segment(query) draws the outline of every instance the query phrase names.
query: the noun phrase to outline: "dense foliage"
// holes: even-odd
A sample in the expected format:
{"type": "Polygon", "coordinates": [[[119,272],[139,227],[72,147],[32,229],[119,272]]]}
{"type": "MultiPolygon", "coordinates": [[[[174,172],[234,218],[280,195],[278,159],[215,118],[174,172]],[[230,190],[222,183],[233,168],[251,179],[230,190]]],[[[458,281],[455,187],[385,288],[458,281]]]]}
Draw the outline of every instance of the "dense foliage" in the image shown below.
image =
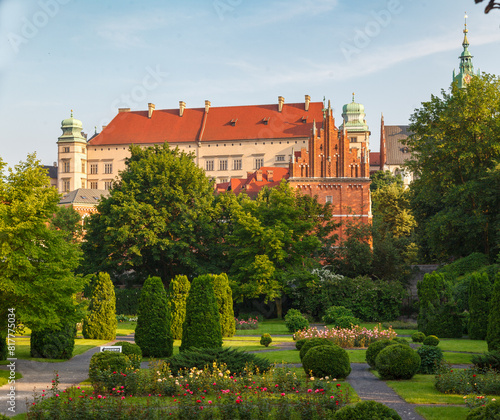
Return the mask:
{"type": "Polygon", "coordinates": [[[141,292],[140,289],[132,288],[134,289],[125,289],[115,288],[116,312],[118,314],[137,315],[138,311],[139,300],[141,292]]]}
{"type": "Polygon", "coordinates": [[[494,351],[487,352],[483,354],[477,355],[473,355],[471,359],[472,362],[475,367],[483,371],[489,369],[495,370],[500,372],[500,351],[496,350],[492,350],[494,351]]]}
{"type": "Polygon", "coordinates": [[[301,346],[300,351],[300,359],[302,360],[309,350],[314,347],[319,346],[330,345],[330,346],[334,345],[333,341],[326,338],[313,338],[309,339],[301,346]]]}
{"type": "Polygon", "coordinates": [[[201,275],[192,280],[190,291],[186,301],[186,317],[183,325],[181,346],[179,350],[182,352],[194,348],[217,348],[222,346],[222,337],[219,311],[216,298],[214,292],[212,275],[201,275]]]}
{"type": "Polygon", "coordinates": [[[177,340],[182,338],[182,329],[186,314],[186,301],[191,285],[187,277],[183,275],[178,275],[170,282],[168,294],[168,302],[171,318],[171,325],[170,329],[172,338],[177,340]]]}
{"type": "Polygon", "coordinates": [[[261,336],[260,343],[260,344],[266,346],[264,347],[268,347],[271,344],[272,340],[271,334],[265,333],[261,336]]]}
{"type": "Polygon", "coordinates": [[[486,339],[488,346],[488,351],[496,350],[500,350],[500,273],[498,273],[495,278],[490,304],[488,322],[487,336],[486,339]]]}
{"type": "Polygon", "coordinates": [[[295,333],[297,331],[302,330],[309,327],[309,323],[307,319],[303,316],[301,312],[295,309],[290,309],[285,316],[284,321],[285,319],[285,324],[289,332],[295,333]]]}
{"type": "Polygon", "coordinates": [[[468,324],[468,333],[469,339],[478,340],[485,340],[487,333],[489,310],[489,303],[491,292],[491,283],[486,273],[473,273],[470,283],[469,294],[469,308],[470,318],[468,324]]]}
{"type": "Polygon", "coordinates": [[[74,323],[71,322],[63,324],[63,328],[54,328],[54,327],[37,330],[32,330],[30,338],[30,356],[37,358],[60,359],[70,359],[72,356],[74,348],[76,332],[76,327],[74,323]]]}
{"type": "Polygon", "coordinates": [[[115,296],[113,284],[108,273],[99,273],[93,283],[93,289],[87,314],[83,322],[82,333],[85,339],[113,340],[116,336],[116,329],[117,325],[115,296]]]}
{"type": "Polygon", "coordinates": [[[425,338],[422,343],[424,344],[422,345],[433,346],[438,346],[440,341],[438,337],[434,335],[430,335],[426,337],[425,338]]]}
{"type": "Polygon", "coordinates": [[[302,365],[306,374],[315,377],[323,378],[327,377],[341,379],[345,378],[350,374],[351,370],[349,356],[346,350],[336,345],[320,345],[312,348],[307,352],[302,360],[302,365]]]}
{"type": "Polygon", "coordinates": [[[422,343],[425,338],[426,338],[425,334],[419,331],[413,333],[411,337],[412,341],[416,343],[422,343]]]}
{"type": "Polygon", "coordinates": [[[388,346],[399,344],[392,340],[387,339],[383,339],[374,342],[369,345],[367,349],[365,357],[366,357],[366,361],[371,368],[375,368],[376,364],[376,359],[379,353],[388,346]]]}
{"type": "Polygon", "coordinates": [[[495,419],[500,418],[500,401],[492,401],[487,404],[483,406],[475,408],[468,413],[466,420],[476,420],[491,419],[495,419]]]}
{"type": "Polygon", "coordinates": [[[98,381],[100,372],[107,371],[111,372],[124,373],[128,371],[133,367],[129,359],[125,354],[117,352],[105,351],[103,352],[95,353],[91,358],[89,366],[89,378],[94,383],[98,381]]]}
{"type": "Polygon", "coordinates": [[[122,346],[122,351],[121,353],[126,355],[129,359],[133,368],[136,369],[140,369],[141,365],[142,357],[142,351],[140,347],[136,344],[124,341],[120,341],[113,344],[113,346],[122,346]]]}
{"type": "Polygon", "coordinates": [[[443,354],[442,350],[438,347],[433,345],[423,345],[417,349],[417,352],[420,357],[421,361],[420,370],[419,372],[423,374],[435,374],[439,369],[440,364],[443,360],[443,354]]]}
{"type": "Polygon", "coordinates": [[[150,277],[145,282],[142,289],[139,304],[137,325],[135,331],[135,343],[140,346],[143,356],[148,357],[170,357],[173,352],[173,339],[170,334],[170,316],[168,309],[165,290],[162,282],[159,277],[150,277]]]}
{"type": "Polygon", "coordinates": [[[213,286],[219,312],[221,331],[223,337],[232,337],[236,332],[233,304],[232,291],[229,284],[229,280],[226,274],[222,272],[222,274],[213,276],[213,286]]]}
{"type": "Polygon", "coordinates": [[[335,420],[364,420],[368,419],[391,420],[401,420],[401,418],[397,412],[381,403],[374,401],[362,401],[353,405],[349,405],[336,412],[333,418],[335,420]]]}
{"type": "Polygon", "coordinates": [[[421,362],[420,357],[411,347],[405,345],[397,344],[388,346],[379,352],[376,358],[375,366],[382,379],[410,379],[419,371],[421,362]]]}

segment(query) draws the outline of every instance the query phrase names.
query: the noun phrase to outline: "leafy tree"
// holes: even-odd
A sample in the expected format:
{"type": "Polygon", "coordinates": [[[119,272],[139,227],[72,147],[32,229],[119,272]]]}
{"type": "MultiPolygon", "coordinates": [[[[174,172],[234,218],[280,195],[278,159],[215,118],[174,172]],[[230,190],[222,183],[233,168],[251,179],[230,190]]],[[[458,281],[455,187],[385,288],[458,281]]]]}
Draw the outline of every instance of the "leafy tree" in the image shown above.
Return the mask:
{"type": "Polygon", "coordinates": [[[500,352],[500,273],[496,275],[493,287],[489,310],[488,324],[487,335],[486,339],[488,346],[488,351],[499,350],[500,352]]]}
{"type": "Polygon", "coordinates": [[[203,275],[195,278],[192,282],[189,294],[186,301],[186,317],[183,325],[182,338],[180,352],[194,348],[213,348],[222,347],[222,337],[219,312],[213,286],[213,280],[211,275],[203,275]]]}
{"type": "Polygon", "coordinates": [[[469,339],[478,340],[483,340],[486,338],[488,325],[487,321],[489,313],[489,300],[491,293],[491,283],[486,273],[472,273],[469,289],[469,307],[470,317],[468,325],[468,331],[469,339]]]}
{"type": "Polygon", "coordinates": [[[135,342],[141,348],[143,356],[148,357],[170,357],[173,353],[173,339],[170,334],[170,314],[168,310],[167,300],[165,290],[162,282],[159,277],[149,277],[145,282],[142,288],[139,304],[137,325],[135,332],[135,342]]]}
{"type": "Polygon", "coordinates": [[[212,272],[217,263],[210,250],[212,246],[222,240],[211,225],[216,215],[213,206],[214,199],[213,185],[193,160],[194,155],[172,149],[166,143],[143,149],[138,146],[130,146],[131,157],[126,160],[126,167],[113,187],[108,198],[102,199],[97,208],[98,212],[91,216],[87,225],[86,241],[83,245],[85,256],[85,268],[87,272],[106,271],[118,275],[133,270],[143,277],[150,275],[160,277],[167,282],[177,274],[189,273],[212,272]]]}
{"type": "Polygon", "coordinates": [[[17,320],[33,330],[39,330],[50,327],[61,328],[68,322],[77,323],[83,316],[83,309],[75,302],[74,295],[81,291],[85,282],[83,278],[75,276],[74,271],[78,265],[81,255],[78,245],[67,241],[65,232],[49,229],[49,221],[57,210],[59,195],[56,189],[51,187],[46,170],[41,167],[35,155],[28,155],[26,162],[19,163],[5,175],[5,165],[0,158],[0,320],[0,331],[5,332],[8,309],[14,308],[17,320]]]}
{"type": "Polygon", "coordinates": [[[442,91],[442,97],[434,96],[412,115],[410,128],[413,134],[405,141],[412,151],[412,160],[407,163],[408,168],[417,176],[411,186],[411,207],[417,223],[420,246],[427,259],[442,259],[452,256],[465,256],[475,251],[495,256],[498,252],[500,239],[498,233],[500,226],[499,164],[500,160],[500,115],[497,111],[500,107],[500,79],[495,76],[485,74],[472,78],[466,89],[461,89],[454,83],[449,93],[442,91]]]}
{"type": "Polygon", "coordinates": [[[186,301],[191,286],[187,276],[178,275],[170,282],[168,296],[168,301],[171,318],[171,325],[170,329],[172,338],[177,340],[182,338],[182,328],[186,315],[186,301]]]}
{"type": "Polygon", "coordinates": [[[69,241],[77,242],[81,239],[82,235],[82,220],[80,214],[72,207],[58,206],[53,218],[51,220],[51,228],[59,230],[66,233],[69,241]]]}
{"type": "Polygon", "coordinates": [[[265,301],[276,300],[278,316],[282,317],[281,298],[287,280],[294,276],[298,269],[308,271],[317,266],[336,238],[332,233],[336,225],[332,220],[331,205],[320,205],[317,200],[292,189],[284,180],[280,185],[272,189],[264,188],[254,201],[244,195],[240,195],[236,204],[231,207],[232,232],[226,238],[228,249],[228,256],[231,262],[230,275],[235,300],[240,301],[244,298],[256,298],[263,297],[265,301]]]}
{"type": "Polygon", "coordinates": [[[395,185],[399,187],[403,187],[403,180],[401,175],[392,175],[391,171],[387,170],[383,171],[380,170],[370,175],[371,182],[370,186],[370,190],[372,193],[376,191],[381,188],[384,188],[390,185],[395,185]]]}
{"type": "Polygon", "coordinates": [[[108,273],[99,273],[96,277],[88,309],[88,313],[83,322],[82,335],[87,339],[112,340],[116,339],[116,329],[117,325],[116,312],[116,304],[114,287],[108,273]]]}
{"type": "Polygon", "coordinates": [[[213,283],[214,293],[217,301],[220,319],[221,332],[223,337],[230,337],[234,336],[236,329],[235,324],[233,304],[232,291],[229,285],[229,280],[226,274],[213,275],[213,283]]]}

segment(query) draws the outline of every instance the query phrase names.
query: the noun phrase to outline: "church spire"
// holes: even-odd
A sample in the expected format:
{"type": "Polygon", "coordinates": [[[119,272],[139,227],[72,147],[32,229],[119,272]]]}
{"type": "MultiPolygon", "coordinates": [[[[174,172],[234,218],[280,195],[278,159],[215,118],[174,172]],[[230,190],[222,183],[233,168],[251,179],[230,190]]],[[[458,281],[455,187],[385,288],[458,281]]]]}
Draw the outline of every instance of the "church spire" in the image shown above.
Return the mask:
{"type": "Polygon", "coordinates": [[[470,45],[467,37],[468,32],[467,25],[467,14],[465,14],[465,19],[463,32],[464,36],[462,44],[463,48],[463,53],[459,56],[460,62],[458,75],[454,73],[453,77],[453,81],[458,83],[459,88],[464,88],[470,82],[470,78],[474,76],[474,72],[472,60],[473,56],[471,54],[468,49],[469,45],[470,45]]]}

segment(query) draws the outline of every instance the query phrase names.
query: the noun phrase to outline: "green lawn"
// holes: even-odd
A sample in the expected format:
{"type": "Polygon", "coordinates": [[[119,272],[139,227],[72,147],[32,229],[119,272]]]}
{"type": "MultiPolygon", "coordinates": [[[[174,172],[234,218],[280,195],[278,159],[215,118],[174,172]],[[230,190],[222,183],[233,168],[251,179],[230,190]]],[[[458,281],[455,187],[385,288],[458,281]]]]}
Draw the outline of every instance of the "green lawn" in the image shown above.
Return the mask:
{"type": "Polygon", "coordinates": [[[415,411],[422,416],[427,420],[465,420],[469,412],[469,409],[465,407],[459,407],[451,406],[447,407],[439,406],[435,407],[431,406],[415,406],[415,411]]]}
{"type": "Polygon", "coordinates": [[[263,322],[259,322],[257,329],[245,330],[237,330],[235,335],[239,336],[256,335],[260,337],[262,334],[267,333],[272,336],[276,334],[280,335],[287,334],[292,335],[286,327],[284,320],[272,319],[274,320],[264,320],[263,322]]]}
{"type": "Polygon", "coordinates": [[[355,350],[349,349],[347,351],[351,363],[366,363],[366,349],[355,350]]]}
{"type": "MultiPolygon", "coordinates": [[[[10,375],[10,371],[0,370],[0,387],[8,383],[9,377],[10,375]]],[[[22,375],[20,374],[21,373],[15,372],[15,380],[23,378],[22,377],[22,375]]]]}
{"type": "Polygon", "coordinates": [[[474,354],[470,353],[461,353],[443,352],[445,361],[452,364],[472,364],[471,360],[474,354]]]}
{"type": "Polygon", "coordinates": [[[476,353],[481,353],[487,351],[487,344],[485,340],[454,339],[440,339],[439,347],[444,351],[454,351],[476,353]]]}
{"type": "Polygon", "coordinates": [[[131,334],[135,332],[135,327],[136,329],[137,322],[125,321],[127,322],[120,322],[118,323],[116,332],[117,336],[123,336],[131,334]]]}

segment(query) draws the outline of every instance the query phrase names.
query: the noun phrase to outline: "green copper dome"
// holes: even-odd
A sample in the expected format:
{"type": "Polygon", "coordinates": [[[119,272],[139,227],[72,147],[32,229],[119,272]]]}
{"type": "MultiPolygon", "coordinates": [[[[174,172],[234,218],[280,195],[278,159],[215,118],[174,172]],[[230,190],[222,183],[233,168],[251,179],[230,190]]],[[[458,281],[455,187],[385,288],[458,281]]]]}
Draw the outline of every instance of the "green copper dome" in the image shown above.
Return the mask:
{"type": "Polygon", "coordinates": [[[71,114],[70,118],[64,119],[61,123],[61,127],[63,134],[58,138],[58,142],[72,142],[76,141],[77,142],[86,143],[86,139],[82,133],[82,121],[73,118],[73,113],[71,110],[71,114]]]}
{"type": "Polygon", "coordinates": [[[69,127],[77,127],[82,128],[82,123],[81,121],[74,118],[73,117],[73,111],[71,111],[71,115],[70,118],[65,119],[61,122],[61,126],[62,128],[69,127]]]}
{"type": "Polygon", "coordinates": [[[350,131],[368,131],[368,127],[365,120],[366,115],[364,106],[360,103],[356,103],[354,99],[354,94],[353,92],[352,102],[344,105],[342,109],[342,113],[343,123],[341,127],[345,126],[346,129],[350,131]]]}

